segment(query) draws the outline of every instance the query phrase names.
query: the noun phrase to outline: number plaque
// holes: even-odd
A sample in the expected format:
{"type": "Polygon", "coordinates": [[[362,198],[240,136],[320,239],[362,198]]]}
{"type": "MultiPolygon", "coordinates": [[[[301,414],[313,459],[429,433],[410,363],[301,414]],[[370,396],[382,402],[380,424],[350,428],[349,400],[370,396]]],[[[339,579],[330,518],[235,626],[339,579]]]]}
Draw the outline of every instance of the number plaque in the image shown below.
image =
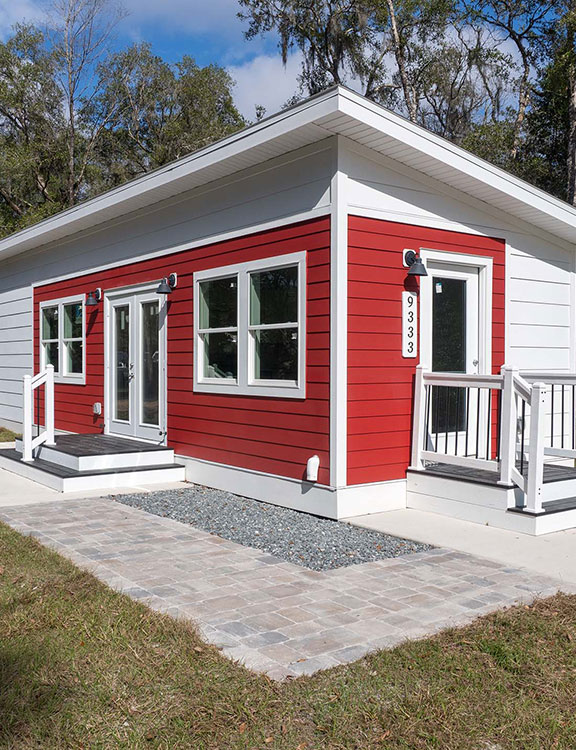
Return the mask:
{"type": "Polygon", "coordinates": [[[402,356],[405,358],[417,358],[418,319],[417,312],[417,294],[405,290],[402,294],[402,356]]]}

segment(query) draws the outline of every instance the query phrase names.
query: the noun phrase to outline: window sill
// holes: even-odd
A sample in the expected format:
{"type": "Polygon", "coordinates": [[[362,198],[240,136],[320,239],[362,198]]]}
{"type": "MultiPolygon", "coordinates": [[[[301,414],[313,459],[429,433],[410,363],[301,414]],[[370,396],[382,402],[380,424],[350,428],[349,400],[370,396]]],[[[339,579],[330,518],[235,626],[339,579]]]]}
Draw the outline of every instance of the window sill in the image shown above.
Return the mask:
{"type": "Polygon", "coordinates": [[[305,386],[291,385],[266,385],[258,383],[252,384],[240,385],[236,383],[210,382],[198,382],[194,384],[194,392],[203,393],[222,394],[234,396],[242,396],[270,398],[298,399],[302,400],[306,398],[306,391],[305,386]]]}

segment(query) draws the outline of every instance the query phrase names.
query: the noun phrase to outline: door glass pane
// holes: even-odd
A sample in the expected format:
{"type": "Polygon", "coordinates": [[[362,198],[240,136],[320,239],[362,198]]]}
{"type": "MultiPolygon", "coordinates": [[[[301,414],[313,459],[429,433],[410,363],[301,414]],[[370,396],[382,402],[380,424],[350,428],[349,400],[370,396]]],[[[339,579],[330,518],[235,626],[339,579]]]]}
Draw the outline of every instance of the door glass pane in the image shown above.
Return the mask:
{"type": "Polygon", "coordinates": [[[82,338],[82,311],[83,307],[81,303],[72,303],[64,306],[64,339],[82,338]]]}
{"type": "Polygon", "coordinates": [[[237,326],[237,277],[233,276],[206,281],[200,283],[200,329],[228,328],[237,326]]]}
{"type": "Polygon", "coordinates": [[[296,266],[286,268],[270,270],[251,274],[251,280],[250,325],[274,324],[298,321],[298,270],[296,266]]]}
{"type": "MultiPolygon", "coordinates": [[[[438,372],[466,372],[466,280],[435,277],[432,280],[433,317],[432,336],[432,370],[438,372]]],[[[464,429],[466,410],[466,389],[434,387],[432,402],[432,431],[445,433],[464,429]]]]}
{"type": "Polygon", "coordinates": [[[203,376],[206,378],[219,378],[236,380],[237,376],[237,333],[211,333],[203,335],[204,351],[204,367],[203,376]]]}
{"type": "Polygon", "coordinates": [[[114,307],[115,354],[114,352],[115,374],[115,419],[129,421],[130,411],[130,313],[128,305],[114,307]]]}
{"type": "Polygon", "coordinates": [[[255,370],[254,375],[255,379],[270,380],[285,380],[296,381],[298,374],[298,334],[296,329],[266,329],[254,331],[255,341],[255,370]]]}
{"type": "Polygon", "coordinates": [[[142,303],[142,330],[141,334],[142,342],[142,352],[141,375],[142,379],[141,392],[142,396],[141,411],[141,420],[144,425],[159,425],[159,369],[160,365],[159,342],[159,305],[157,301],[142,303]]]}

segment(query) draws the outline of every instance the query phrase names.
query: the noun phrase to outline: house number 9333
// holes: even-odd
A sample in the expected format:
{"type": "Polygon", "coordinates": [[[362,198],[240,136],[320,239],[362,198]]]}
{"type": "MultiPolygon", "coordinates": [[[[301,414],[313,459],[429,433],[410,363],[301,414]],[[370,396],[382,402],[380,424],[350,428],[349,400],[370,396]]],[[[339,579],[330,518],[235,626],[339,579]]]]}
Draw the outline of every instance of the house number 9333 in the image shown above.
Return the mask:
{"type": "Polygon", "coordinates": [[[417,322],[417,294],[405,290],[402,294],[402,356],[405,358],[415,358],[417,355],[417,333],[418,329],[417,322]]]}

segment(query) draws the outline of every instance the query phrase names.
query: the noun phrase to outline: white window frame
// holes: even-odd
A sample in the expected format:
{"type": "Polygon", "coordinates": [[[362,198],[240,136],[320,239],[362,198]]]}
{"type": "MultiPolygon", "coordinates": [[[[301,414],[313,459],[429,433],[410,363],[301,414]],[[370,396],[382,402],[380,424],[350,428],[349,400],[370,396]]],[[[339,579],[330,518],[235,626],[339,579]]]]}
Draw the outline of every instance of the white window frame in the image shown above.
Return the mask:
{"type": "MultiPolygon", "coordinates": [[[[194,272],[194,392],[270,397],[304,399],[306,395],[306,252],[302,251],[285,255],[194,272]],[[255,352],[253,331],[261,329],[287,328],[291,325],[250,325],[250,277],[252,273],[284,268],[295,265],[298,270],[298,319],[296,328],[298,336],[298,373],[296,381],[260,380],[254,378],[254,360],[255,352]],[[238,356],[237,379],[209,378],[203,376],[204,345],[203,336],[199,328],[200,298],[200,282],[235,276],[237,280],[237,338],[238,356]]],[[[217,329],[224,331],[229,329],[217,329]]]]}
{"type": "Polygon", "coordinates": [[[58,308],[58,373],[55,373],[54,380],[58,383],[63,383],[85,385],[86,381],[86,317],[85,294],[80,294],[41,302],[39,306],[39,330],[40,370],[44,371],[46,363],[43,338],[42,334],[43,310],[47,308],[58,308]],[[82,338],[68,339],[64,337],[64,307],[70,304],[82,304],[82,338]],[[82,373],[64,374],[65,354],[65,342],[82,340],[82,373]]]}

